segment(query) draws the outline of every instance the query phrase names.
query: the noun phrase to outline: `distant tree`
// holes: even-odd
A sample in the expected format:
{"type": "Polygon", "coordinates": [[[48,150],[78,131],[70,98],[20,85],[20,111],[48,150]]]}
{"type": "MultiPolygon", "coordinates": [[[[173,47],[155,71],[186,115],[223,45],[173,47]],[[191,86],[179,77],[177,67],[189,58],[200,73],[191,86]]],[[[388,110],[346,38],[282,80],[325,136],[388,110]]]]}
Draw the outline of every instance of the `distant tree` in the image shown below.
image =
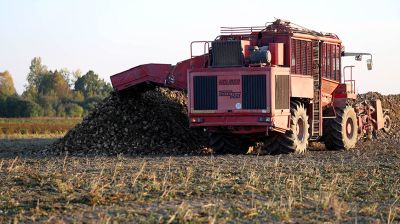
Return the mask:
{"type": "Polygon", "coordinates": [[[102,98],[98,96],[96,96],[92,97],[86,98],[82,105],[86,112],[93,110],[100,101],[101,103],[102,98]]]}
{"type": "Polygon", "coordinates": [[[56,109],[56,115],[59,117],[65,117],[67,116],[64,104],[59,104],[56,109]]]}
{"type": "Polygon", "coordinates": [[[0,110],[0,116],[3,117],[36,117],[41,116],[43,115],[43,111],[41,107],[36,103],[32,101],[24,99],[18,96],[10,96],[5,99],[1,100],[1,106],[3,110],[0,110]]]}
{"type": "Polygon", "coordinates": [[[74,71],[71,71],[66,68],[63,68],[59,70],[59,73],[63,76],[65,81],[67,82],[70,88],[73,88],[76,81],[80,76],[81,78],[81,71],[78,69],[74,71]]]}
{"type": "Polygon", "coordinates": [[[73,72],[72,73],[72,79],[74,85],[76,81],[76,80],[82,76],[82,74],[81,70],[78,69],[73,72]]]}
{"type": "Polygon", "coordinates": [[[7,106],[6,102],[7,98],[8,97],[0,94],[0,117],[6,117],[7,106]]]}
{"type": "Polygon", "coordinates": [[[75,91],[79,91],[83,93],[86,99],[87,98],[97,96],[104,97],[108,95],[112,90],[112,88],[110,84],[99,78],[99,76],[92,71],[90,71],[81,77],[79,77],[75,83],[75,91]]]}
{"type": "Polygon", "coordinates": [[[52,94],[60,98],[70,97],[72,93],[67,82],[62,74],[56,70],[55,72],[48,72],[45,74],[41,75],[39,79],[38,78],[37,90],[38,94],[43,95],[52,95],[52,94]]]}
{"type": "Polygon", "coordinates": [[[80,106],[76,104],[72,103],[68,104],[66,104],[65,107],[65,111],[68,117],[82,117],[84,113],[84,109],[80,106]]]}
{"type": "Polygon", "coordinates": [[[73,91],[73,101],[78,102],[83,102],[85,100],[84,97],[83,93],[80,91],[73,91]]]}
{"type": "Polygon", "coordinates": [[[28,100],[26,100],[26,114],[25,112],[26,117],[38,117],[43,116],[43,108],[35,102],[28,100]]]}
{"type": "Polygon", "coordinates": [[[73,84],[75,83],[71,83],[72,81],[72,72],[70,72],[67,68],[63,68],[57,71],[61,74],[61,75],[68,85],[69,86],[73,87],[73,84]]]}
{"type": "Polygon", "coordinates": [[[36,85],[37,93],[41,95],[47,95],[54,94],[54,82],[53,75],[50,71],[50,73],[48,73],[41,75],[36,85]]]}
{"type": "Polygon", "coordinates": [[[57,105],[61,102],[58,98],[55,93],[50,93],[52,94],[44,95],[39,95],[36,102],[43,108],[43,116],[49,117],[56,116],[57,114],[57,112],[55,108],[57,108],[57,105]]]}
{"type": "Polygon", "coordinates": [[[0,73],[0,95],[9,96],[11,96],[16,95],[16,91],[14,85],[13,79],[11,75],[8,71],[4,71],[6,72],[0,73]]]}
{"type": "Polygon", "coordinates": [[[48,117],[55,117],[57,115],[57,111],[54,108],[52,104],[44,104],[46,105],[42,106],[43,110],[43,116],[48,117]]]}
{"type": "Polygon", "coordinates": [[[54,90],[59,98],[68,98],[72,96],[72,92],[68,83],[68,82],[62,74],[62,73],[55,71],[53,75],[53,85],[54,90]]]}
{"type": "Polygon", "coordinates": [[[42,61],[40,57],[36,57],[32,59],[29,69],[30,70],[27,77],[28,84],[25,91],[23,95],[31,99],[34,99],[37,95],[37,90],[41,80],[42,76],[47,74],[48,73],[47,68],[46,66],[42,65],[42,61]]]}
{"type": "Polygon", "coordinates": [[[111,85],[102,79],[92,71],[87,72],[83,77],[80,70],[72,71],[65,68],[58,70],[52,71],[42,64],[41,57],[36,57],[32,59],[27,78],[28,83],[23,94],[23,98],[19,99],[13,98],[11,101],[6,98],[0,98],[0,109],[7,108],[10,106],[17,108],[21,105],[21,108],[12,111],[13,116],[25,116],[29,114],[32,116],[57,116],[72,116],[77,117],[81,116],[94,108],[96,104],[109,94],[112,90],[111,85]],[[29,108],[24,110],[22,108],[29,108]]]}

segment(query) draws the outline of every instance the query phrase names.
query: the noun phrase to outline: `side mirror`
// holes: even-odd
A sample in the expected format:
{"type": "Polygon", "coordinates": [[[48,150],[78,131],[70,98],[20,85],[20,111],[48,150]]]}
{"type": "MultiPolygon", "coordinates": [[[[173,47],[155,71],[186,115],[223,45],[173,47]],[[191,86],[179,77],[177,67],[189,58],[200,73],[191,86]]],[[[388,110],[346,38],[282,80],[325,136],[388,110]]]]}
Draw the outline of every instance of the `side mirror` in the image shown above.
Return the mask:
{"type": "Polygon", "coordinates": [[[372,70],[373,62],[372,64],[372,59],[367,59],[367,66],[368,70],[372,70]]]}

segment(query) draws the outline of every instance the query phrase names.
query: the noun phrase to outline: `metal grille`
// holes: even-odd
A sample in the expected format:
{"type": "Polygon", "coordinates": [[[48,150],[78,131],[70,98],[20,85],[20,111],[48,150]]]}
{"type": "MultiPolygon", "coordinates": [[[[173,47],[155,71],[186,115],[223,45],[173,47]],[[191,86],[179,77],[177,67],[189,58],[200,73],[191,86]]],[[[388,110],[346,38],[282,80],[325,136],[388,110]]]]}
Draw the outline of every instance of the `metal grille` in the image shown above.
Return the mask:
{"type": "Polygon", "coordinates": [[[296,68],[295,70],[296,66],[295,68],[296,64],[295,45],[296,40],[292,39],[291,42],[291,73],[294,74],[296,73],[296,68]]]}
{"type": "Polygon", "coordinates": [[[326,47],[327,51],[326,52],[326,74],[327,78],[332,79],[331,74],[332,69],[331,66],[331,58],[332,60],[331,55],[332,57],[331,50],[331,46],[333,45],[327,44],[326,47]]]}
{"type": "Polygon", "coordinates": [[[275,109],[289,109],[289,75],[278,75],[276,76],[275,95],[275,109]]]}
{"type": "Polygon", "coordinates": [[[242,78],[242,91],[243,95],[242,100],[242,108],[245,109],[266,109],[266,75],[243,75],[242,78]]]}
{"type": "Polygon", "coordinates": [[[308,41],[292,39],[291,42],[291,73],[294,74],[312,75],[312,46],[311,42],[308,41]]]}
{"type": "Polygon", "coordinates": [[[230,41],[216,41],[212,42],[212,66],[215,67],[239,67],[243,65],[242,54],[242,50],[241,41],[232,40],[230,41]]]}
{"type": "Polygon", "coordinates": [[[313,65],[312,67],[312,61],[313,51],[312,42],[307,42],[307,55],[306,53],[307,57],[307,70],[306,74],[308,75],[312,75],[313,74],[312,69],[313,65]]]}
{"type": "Polygon", "coordinates": [[[320,58],[321,56],[321,71],[322,77],[327,77],[326,74],[326,44],[322,44],[321,47],[320,58]]]}
{"type": "Polygon", "coordinates": [[[306,42],[304,41],[300,41],[301,45],[301,74],[307,74],[307,53],[306,42]]]}
{"type": "Polygon", "coordinates": [[[340,45],[329,44],[327,43],[323,43],[322,46],[322,65],[321,70],[323,78],[327,78],[333,80],[340,81],[340,45]]]}
{"type": "Polygon", "coordinates": [[[296,45],[296,62],[297,60],[296,67],[296,74],[301,74],[301,48],[300,41],[298,40],[295,41],[296,45]]]}
{"type": "Polygon", "coordinates": [[[217,108],[217,77],[215,76],[195,76],[193,79],[194,83],[193,88],[194,86],[194,110],[216,110],[217,108]]]}

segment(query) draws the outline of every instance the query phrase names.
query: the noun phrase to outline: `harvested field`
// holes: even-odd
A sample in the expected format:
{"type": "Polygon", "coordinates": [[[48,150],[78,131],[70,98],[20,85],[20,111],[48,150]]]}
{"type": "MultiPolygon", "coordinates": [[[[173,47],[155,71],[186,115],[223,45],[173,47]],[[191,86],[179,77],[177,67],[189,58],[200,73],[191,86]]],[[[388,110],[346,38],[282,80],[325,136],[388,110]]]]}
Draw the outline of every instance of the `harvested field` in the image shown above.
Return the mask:
{"type": "Polygon", "coordinates": [[[0,147],[8,147],[8,153],[2,152],[0,162],[0,223],[17,222],[101,222],[176,223],[185,222],[200,223],[209,222],[213,223],[235,222],[242,223],[265,222],[297,222],[400,223],[400,149],[398,140],[386,140],[382,142],[360,143],[355,151],[310,151],[304,155],[258,156],[248,155],[200,156],[126,156],[58,156],[38,157],[30,153],[41,149],[48,141],[22,151],[26,146],[23,141],[8,141],[0,143],[0,147]],[[11,148],[20,150],[15,153],[11,148]]]}
{"type": "MultiPolygon", "coordinates": [[[[185,103],[182,93],[160,89],[135,99],[120,99],[114,95],[110,97],[62,139],[18,140],[0,140],[0,223],[21,222],[84,222],[95,223],[124,222],[147,223],[233,223],[275,222],[314,223],[326,222],[335,223],[400,223],[400,146],[399,123],[397,117],[393,119],[393,130],[390,134],[378,133],[379,140],[365,142],[361,140],[353,151],[323,151],[323,145],[317,143],[304,155],[293,154],[274,156],[240,155],[228,155],[214,156],[208,151],[203,131],[187,129],[187,120],[185,116],[185,103]],[[146,111],[150,107],[156,111],[146,111]]],[[[397,116],[398,96],[383,97],[383,106],[392,110],[392,117],[397,116]]]]}

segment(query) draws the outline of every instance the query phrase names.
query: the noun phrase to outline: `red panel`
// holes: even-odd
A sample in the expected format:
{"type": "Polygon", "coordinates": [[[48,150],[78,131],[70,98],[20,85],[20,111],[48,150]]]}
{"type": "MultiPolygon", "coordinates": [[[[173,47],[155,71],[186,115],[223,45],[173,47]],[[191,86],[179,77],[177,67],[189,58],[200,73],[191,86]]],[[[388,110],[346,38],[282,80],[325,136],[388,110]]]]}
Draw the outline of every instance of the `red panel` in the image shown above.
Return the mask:
{"type": "Polygon", "coordinates": [[[150,82],[156,85],[161,86],[166,86],[175,89],[183,90],[187,89],[187,73],[188,69],[193,68],[202,68],[206,66],[208,62],[208,55],[202,55],[178,63],[174,66],[167,64],[149,64],[141,65],[120,73],[115,75],[111,76],[111,81],[114,88],[119,91],[141,84],[145,84],[146,85],[150,82]]]}
{"type": "Polygon", "coordinates": [[[257,46],[266,46],[270,44],[271,43],[283,43],[285,47],[284,46],[284,66],[290,67],[291,63],[290,58],[291,51],[291,47],[286,47],[287,46],[291,46],[291,43],[290,34],[284,33],[286,34],[281,33],[277,33],[271,32],[267,31],[269,32],[262,32],[262,38],[260,42],[259,40],[257,46]]]}
{"type": "Polygon", "coordinates": [[[291,75],[291,84],[292,82],[291,89],[291,97],[295,97],[308,98],[310,99],[313,98],[313,78],[310,76],[295,75],[291,75]]]}
{"type": "Polygon", "coordinates": [[[217,77],[218,95],[218,108],[226,111],[229,110],[233,111],[234,110],[241,109],[242,97],[242,79],[241,81],[242,76],[240,75],[228,75],[230,74],[223,75],[219,75],[219,73],[217,77]]]}
{"type": "Polygon", "coordinates": [[[284,44],[282,43],[270,43],[269,45],[269,49],[271,53],[272,57],[271,64],[274,65],[284,65],[284,44]]]}
{"type": "Polygon", "coordinates": [[[148,81],[156,83],[164,83],[165,79],[173,67],[168,64],[148,64],[144,65],[141,65],[128,70],[118,74],[111,76],[111,81],[114,88],[118,91],[120,91],[143,82],[148,81]]]}
{"type": "Polygon", "coordinates": [[[241,42],[243,51],[244,58],[249,58],[250,56],[250,52],[249,48],[250,44],[250,41],[246,40],[242,40],[241,42]]]}
{"type": "MultiPolygon", "coordinates": [[[[189,97],[189,112],[194,113],[194,105],[191,103],[195,101],[194,100],[192,92],[193,86],[192,78],[195,76],[217,76],[218,88],[219,95],[218,98],[218,111],[207,111],[210,113],[218,113],[220,114],[227,113],[228,110],[233,112],[248,113],[262,113],[262,110],[245,110],[237,107],[238,102],[241,107],[242,99],[242,84],[241,75],[258,75],[265,74],[267,77],[266,82],[267,80],[266,86],[267,92],[270,88],[270,73],[271,75],[270,67],[266,67],[262,68],[258,67],[252,68],[213,68],[193,69],[188,72],[189,87],[188,91],[189,97]],[[222,92],[227,94],[219,94],[222,92]]],[[[267,94],[267,110],[270,106],[271,94],[267,94]]]]}
{"type": "Polygon", "coordinates": [[[235,130],[239,132],[254,133],[256,132],[257,127],[263,127],[263,131],[264,133],[271,124],[259,121],[260,117],[268,117],[272,118],[272,123],[276,120],[276,127],[286,129],[288,126],[288,119],[290,114],[289,110],[280,110],[273,111],[274,99],[274,95],[275,87],[270,83],[274,83],[274,74],[289,74],[288,68],[274,67],[267,67],[261,68],[257,68],[216,68],[194,69],[189,71],[188,75],[189,85],[188,93],[190,101],[188,106],[189,112],[189,119],[196,118],[201,118],[202,122],[201,123],[191,122],[191,126],[212,127],[223,127],[232,128],[231,132],[235,132],[235,130]],[[192,80],[194,76],[218,76],[218,91],[222,90],[226,92],[236,92],[240,93],[240,98],[230,98],[230,96],[224,97],[218,96],[218,110],[208,111],[194,111],[192,103],[194,98],[192,93],[193,85],[192,80]],[[251,110],[239,109],[235,106],[239,101],[241,104],[241,75],[260,75],[265,74],[267,78],[267,110],[251,110]],[[255,128],[250,130],[245,131],[244,127],[255,128]]]}

